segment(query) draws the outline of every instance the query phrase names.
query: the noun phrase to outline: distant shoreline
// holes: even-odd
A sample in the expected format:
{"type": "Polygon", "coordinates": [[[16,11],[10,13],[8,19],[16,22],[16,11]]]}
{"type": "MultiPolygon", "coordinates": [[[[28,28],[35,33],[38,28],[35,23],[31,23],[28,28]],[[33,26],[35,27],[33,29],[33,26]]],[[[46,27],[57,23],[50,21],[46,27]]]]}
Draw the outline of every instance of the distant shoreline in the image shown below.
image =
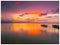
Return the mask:
{"type": "Polygon", "coordinates": [[[0,22],[3,23],[44,23],[47,24],[45,23],[50,24],[59,24],[59,22],[0,22]]]}

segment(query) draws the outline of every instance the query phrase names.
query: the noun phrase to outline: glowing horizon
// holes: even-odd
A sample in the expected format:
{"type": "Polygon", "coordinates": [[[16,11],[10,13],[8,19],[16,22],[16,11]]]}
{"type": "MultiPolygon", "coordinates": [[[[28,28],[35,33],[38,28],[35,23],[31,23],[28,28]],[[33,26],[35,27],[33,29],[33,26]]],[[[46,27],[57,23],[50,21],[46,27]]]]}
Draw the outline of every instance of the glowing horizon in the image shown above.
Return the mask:
{"type": "Polygon", "coordinates": [[[59,9],[59,4],[58,1],[55,2],[50,2],[49,1],[47,2],[47,1],[44,2],[44,1],[41,1],[39,2],[37,1],[36,3],[35,1],[29,1],[28,2],[26,1],[26,2],[23,2],[23,1],[14,1],[13,2],[11,1],[12,2],[2,1],[1,6],[3,8],[1,9],[1,13],[2,15],[1,15],[1,19],[4,21],[6,20],[6,21],[9,20],[9,21],[14,21],[17,20],[18,21],[22,19],[30,18],[31,19],[32,18],[32,19],[36,19],[39,20],[39,18],[41,19],[42,18],[42,21],[45,18],[39,17],[38,15],[40,15],[41,13],[47,13],[47,14],[59,14],[59,10],[58,9],[59,9]],[[28,13],[29,16],[25,16],[25,13],[28,13]],[[20,18],[19,18],[19,15],[23,15],[23,17],[20,16],[20,18]],[[35,15],[33,16],[33,15],[35,15]],[[31,15],[31,16],[30,15],[31,15]],[[37,16],[37,17],[36,17],[37,16]]]}

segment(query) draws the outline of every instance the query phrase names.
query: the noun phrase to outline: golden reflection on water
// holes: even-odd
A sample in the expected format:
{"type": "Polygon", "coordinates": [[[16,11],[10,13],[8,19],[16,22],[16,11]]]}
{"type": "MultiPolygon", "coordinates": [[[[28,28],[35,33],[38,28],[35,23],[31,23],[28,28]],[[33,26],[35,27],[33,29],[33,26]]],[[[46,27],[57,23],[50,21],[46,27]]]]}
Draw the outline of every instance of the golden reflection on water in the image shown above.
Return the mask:
{"type": "Polygon", "coordinates": [[[22,33],[26,32],[31,35],[36,35],[41,34],[41,28],[40,24],[36,23],[19,23],[21,24],[17,23],[14,23],[13,25],[13,29],[15,32],[22,33]]]}
{"type": "Polygon", "coordinates": [[[60,31],[57,29],[55,28],[53,28],[51,24],[47,24],[48,25],[48,27],[43,27],[43,26],[41,26],[42,24],[39,23],[4,23],[2,25],[1,31],[2,31],[2,36],[3,38],[2,38],[2,41],[4,42],[4,41],[7,41],[9,43],[13,42],[13,43],[18,43],[19,45],[20,43],[29,43],[30,42],[34,43],[36,41],[37,44],[39,42],[40,43],[42,41],[43,44],[45,42],[47,41],[48,44],[48,41],[51,41],[52,42],[53,41],[54,42],[54,41],[58,41],[59,39],[57,38],[59,36],[55,34],[60,34],[58,33],[60,31]],[[6,38],[6,37],[8,37],[6,38]],[[55,40],[53,41],[53,40],[55,40]],[[26,34],[25,34],[26,33],[26,34]],[[4,39],[4,40],[3,40],[4,39]],[[7,40],[6,39],[7,39],[7,40]],[[12,41],[11,41],[12,40],[12,41]]]}

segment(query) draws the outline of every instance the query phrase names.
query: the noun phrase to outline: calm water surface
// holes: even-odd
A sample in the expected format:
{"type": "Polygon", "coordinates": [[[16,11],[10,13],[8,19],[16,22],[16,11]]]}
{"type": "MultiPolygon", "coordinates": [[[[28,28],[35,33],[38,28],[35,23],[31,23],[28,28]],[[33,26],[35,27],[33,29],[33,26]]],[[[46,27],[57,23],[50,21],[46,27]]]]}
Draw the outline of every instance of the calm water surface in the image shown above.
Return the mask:
{"type": "Polygon", "coordinates": [[[2,23],[1,26],[1,43],[4,44],[29,44],[27,43],[32,44],[58,44],[59,42],[59,30],[57,28],[53,28],[52,25],[53,24],[46,24],[49,26],[45,27],[41,26],[43,24],[37,23],[2,23]]]}

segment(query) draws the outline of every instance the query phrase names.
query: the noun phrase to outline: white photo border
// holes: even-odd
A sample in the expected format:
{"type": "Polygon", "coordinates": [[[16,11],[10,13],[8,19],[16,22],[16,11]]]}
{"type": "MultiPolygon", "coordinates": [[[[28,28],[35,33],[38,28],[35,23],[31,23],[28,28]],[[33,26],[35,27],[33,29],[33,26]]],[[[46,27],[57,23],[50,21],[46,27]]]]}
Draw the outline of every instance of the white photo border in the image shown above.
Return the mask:
{"type": "MultiPolygon", "coordinates": [[[[59,1],[59,5],[60,3],[60,0],[0,0],[0,45],[60,45],[60,37],[59,40],[59,44],[1,44],[1,1],[59,1]]],[[[60,5],[59,6],[59,38],[60,36],[60,5]]]]}

